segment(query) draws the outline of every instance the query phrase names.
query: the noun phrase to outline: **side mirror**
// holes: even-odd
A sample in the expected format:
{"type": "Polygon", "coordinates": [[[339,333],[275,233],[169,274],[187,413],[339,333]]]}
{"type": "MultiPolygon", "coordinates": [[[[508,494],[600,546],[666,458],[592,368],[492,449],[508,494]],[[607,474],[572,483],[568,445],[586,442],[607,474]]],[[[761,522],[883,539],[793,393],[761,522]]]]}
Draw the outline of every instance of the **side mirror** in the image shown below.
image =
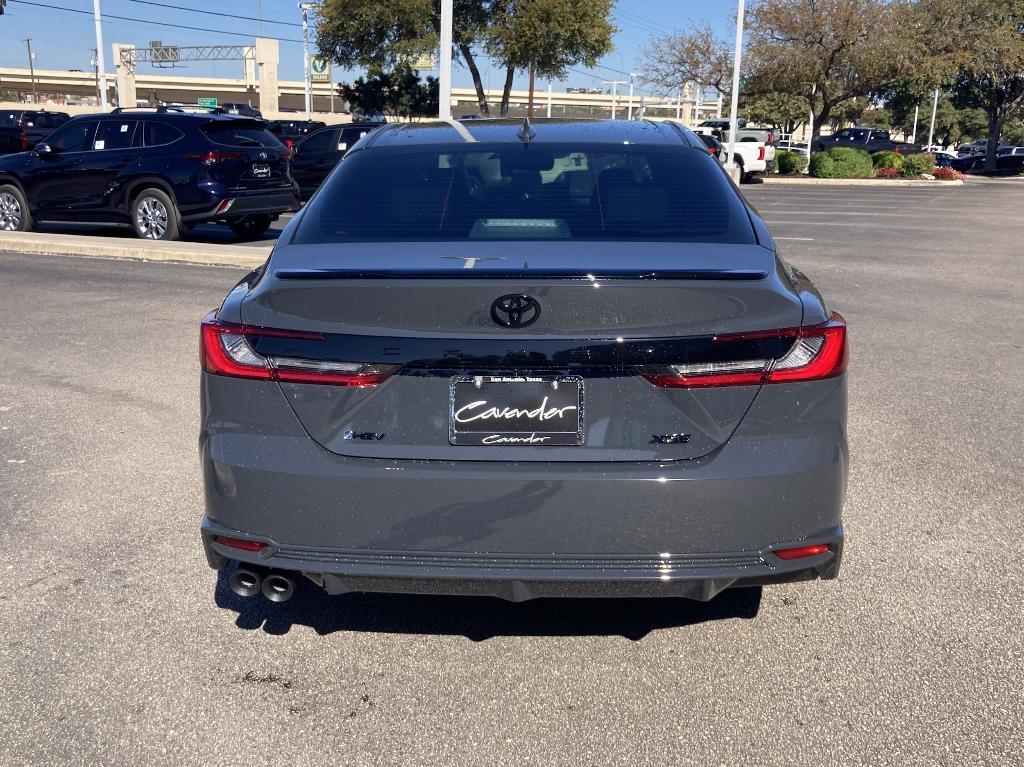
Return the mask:
{"type": "Polygon", "coordinates": [[[48,144],[44,142],[36,144],[33,152],[41,159],[47,159],[56,156],[57,152],[48,144]]]}

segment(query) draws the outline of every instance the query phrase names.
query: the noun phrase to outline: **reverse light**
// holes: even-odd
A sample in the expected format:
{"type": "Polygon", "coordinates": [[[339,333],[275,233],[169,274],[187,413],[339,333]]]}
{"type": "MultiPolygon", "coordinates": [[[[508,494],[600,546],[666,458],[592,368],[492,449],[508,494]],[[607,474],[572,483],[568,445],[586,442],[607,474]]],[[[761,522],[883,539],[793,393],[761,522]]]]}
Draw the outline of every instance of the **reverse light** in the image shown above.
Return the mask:
{"type": "Polygon", "coordinates": [[[773,552],[778,558],[785,560],[790,560],[816,556],[825,553],[829,551],[829,546],[825,544],[818,544],[801,547],[784,549],[773,552]]]}
{"type": "Polygon", "coordinates": [[[775,359],[752,359],[737,361],[672,365],[656,373],[645,373],[645,378],[654,385],[665,388],[705,388],[726,386],[789,383],[828,379],[840,375],[845,371],[848,361],[845,320],[837,313],[832,313],[830,320],[823,324],[806,327],[721,335],[713,337],[715,342],[744,341],[793,338],[793,344],[782,357],[775,359]]]}
{"type": "Polygon", "coordinates": [[[358,387],[376,386],[386,380],[397,370],[398,366],[356,362],[325,361],[283,356],[264,356],[255,351],[249,341],[249,337],[258,336],[323,341],[324,337],[322,333],[265,328],[220,322],[212,311],[203,320],[201,326],[201,366],[204,371],[217,375],[258,380],[270,380],[286,383],[306,383],[358,387]]]}

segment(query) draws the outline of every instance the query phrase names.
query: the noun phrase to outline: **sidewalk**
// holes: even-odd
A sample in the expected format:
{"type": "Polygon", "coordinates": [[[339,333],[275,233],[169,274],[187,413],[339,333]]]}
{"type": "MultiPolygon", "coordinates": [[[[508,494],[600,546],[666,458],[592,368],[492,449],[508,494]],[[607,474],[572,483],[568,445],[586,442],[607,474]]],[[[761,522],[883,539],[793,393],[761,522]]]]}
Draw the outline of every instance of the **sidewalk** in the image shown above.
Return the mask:
{"type": "Polygon", "coordinates": [[[155,242],[131,238],[115,238],[89,235],[47,234],[28,232],[0,232],[0,251],[34,254],[80,256],[150,261],[160,261],[235,267],[250,269],[257,267],[265,261],[271,250],[271,246],[255,246],[226,245],[183,241],[165,242],[155,242]]]}

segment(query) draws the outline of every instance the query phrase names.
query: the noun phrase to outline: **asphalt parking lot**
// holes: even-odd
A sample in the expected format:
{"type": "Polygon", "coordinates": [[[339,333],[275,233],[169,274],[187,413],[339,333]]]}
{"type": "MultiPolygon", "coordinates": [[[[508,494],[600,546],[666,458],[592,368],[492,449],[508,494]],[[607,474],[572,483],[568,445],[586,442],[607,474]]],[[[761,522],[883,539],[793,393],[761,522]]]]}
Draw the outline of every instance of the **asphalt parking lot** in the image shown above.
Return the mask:
{"type": "Polygon", "coordinates": [[[380,596],[319,597],[311,588],[283,606],[235,598],[205,565],[197,531],[202,504],[197,455],[197,323],[241,275],[227,268],[0,254],[0,546],[4,552],[0,647],[0,765],[439,764],[1008,765],[1024,760],[1024,559],[1021,548],[1024,501],[1024,218],[1024,183],[980,182],[954,188],[744,187],[745,194],[767,216],[786,256],[811,276],[851,326],[850,439],[852,463],[846,513],[848,540],[841,580],[726,593],[708,605],[681,601],[542,601],[519,604],[480,599],[380,596]]]}

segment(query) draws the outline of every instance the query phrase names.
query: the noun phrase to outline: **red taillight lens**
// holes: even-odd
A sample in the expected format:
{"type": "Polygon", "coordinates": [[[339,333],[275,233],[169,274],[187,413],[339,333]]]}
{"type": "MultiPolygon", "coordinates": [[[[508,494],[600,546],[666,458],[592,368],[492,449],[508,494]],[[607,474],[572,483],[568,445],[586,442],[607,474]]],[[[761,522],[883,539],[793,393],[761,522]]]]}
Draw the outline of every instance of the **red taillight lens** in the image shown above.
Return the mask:
{"type": "Polygon", "coordinates": [[[217,536],[216,541],[221,544],[236,549],[253,552],[260,551],[267,545],[261,542],[222,536],[217,536]]]}
{"type": "Polygon", "coordinates": [[[774,138],[773,134],[769,132],[767,136],[766,144],[770,145],[774,143],[774,138]]]}
{"type": "Polygon", "coordinates": [[[284,138],[283,141],[284,145],[290,149],[294,146],[294,140],[290,138],[284,138]]]}
{"type": "Polygon", "coordinates": [[[646,379],[658,387],[675,388],[704,388],[728,386],[799,382],[832,378],[843,373],[847,365],[846,322],[838,313],[832,313],[830,321],[821,325],[807,327],[722,335],[716,336],[715,341],[727,341],[794,338],[793,346],[779,359],[751,359],[727,362],[695,363],[669,366],[665,371],[645,374],[646,379]]]}
{"type": "Polygon", "coordinates": [[[21,134],[20,140],[21,142],[20,146],[22,151],[28,151],[29,147],[28,144],[27,133],[23,130],[21,134]]]}
{"type": "Polygon", "coordinates": [[[824,544],[813,545],[795,548],[778,550],[774,552],[777,557],[784,560],[790,560],[820,555],[829,551],[829,546],[824,544]]]}
{"type": "Polygon", "coordinates": [[[306,383],[361,387],[377,385],[386,380],[399,368],[394,365],[379,365],[368,363],[328,361],[279,356],[263,356],[254,350],[247,338],[257,336],[323,341],[325,337],[319,333],[264,328],[220,322],[212,312],[203,319],[201,326],[201,366],[204,371],[218,375],[259,380],[273,380],[285,383],[306,383]]]}
{"type": "Polygon", "coordinates": [[[194,153],[182,155],[184,159],[202,162],[207,165],[212,165],[218,162],[234,159],[240,159],[245,156],[243,152],[231,151],[211,151],[204,153],[194,153]]]}

